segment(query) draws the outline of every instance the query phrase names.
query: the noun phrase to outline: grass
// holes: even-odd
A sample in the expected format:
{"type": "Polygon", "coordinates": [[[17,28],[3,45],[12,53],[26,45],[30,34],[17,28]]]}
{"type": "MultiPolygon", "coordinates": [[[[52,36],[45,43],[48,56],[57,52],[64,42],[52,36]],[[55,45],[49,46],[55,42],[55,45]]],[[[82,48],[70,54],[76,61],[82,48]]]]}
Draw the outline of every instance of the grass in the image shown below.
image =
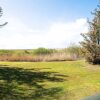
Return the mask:
{"type": "Polygon", "coordinates": [[[22,49],[16,50],[18,49],[12,50],[0,50],[0,61],[10,61],[15,62],[19,61],[30,62],[28,61],[32,62],[47,61],[47,62],[50,61],[70,61],[77,60],[83,58],[82,53],[80,51],[80,47],[76,45],[71,45],[70,47],[62,49],[51,49],[45,48],[29,49],[22,49]]]}
{"type": "Polygon", "coordinates": [[[100,66],[92,66],[88,64],[83,61],[67,61],[63,62],[0,62],[0,100],[82,100],[80,99],[86,96],[91,95],[98,93],[100,93],[100,66]]]}

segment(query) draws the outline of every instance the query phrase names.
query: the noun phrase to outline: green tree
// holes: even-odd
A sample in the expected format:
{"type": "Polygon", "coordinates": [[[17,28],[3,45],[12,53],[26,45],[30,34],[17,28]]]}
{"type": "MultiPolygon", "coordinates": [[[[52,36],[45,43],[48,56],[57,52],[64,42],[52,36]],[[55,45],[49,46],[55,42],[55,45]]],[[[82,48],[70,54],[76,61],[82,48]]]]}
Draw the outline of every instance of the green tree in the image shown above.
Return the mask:
{"type": "Polygon", "coordinates": [[[98,8],[93,11],[95,12],[92,13],[94,16],[93,20],[90,22],[88,20],[89,25],[89,29],[88,33],[86,33],[82,34],[82,35],[84,39],[81,43],[81,44],[83,48],[83,50],[85,54],[86,60],[91,63],[96,64],[100,64],[100,6],[98,6],[98,8]]]}

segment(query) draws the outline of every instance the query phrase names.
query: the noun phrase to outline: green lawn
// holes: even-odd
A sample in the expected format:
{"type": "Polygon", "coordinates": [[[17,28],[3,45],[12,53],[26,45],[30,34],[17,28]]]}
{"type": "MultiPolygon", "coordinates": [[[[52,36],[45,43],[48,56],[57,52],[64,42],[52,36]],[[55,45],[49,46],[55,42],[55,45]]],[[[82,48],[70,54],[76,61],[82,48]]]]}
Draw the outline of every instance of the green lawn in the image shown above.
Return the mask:
{"type": "Polygon", "coordinates": [[[93,95],[99,93],[100,93],[100,66],[96,66],[90,65],[86,63],[83,61],[67,61],[65,62],[0,62],[0,100],[81,100],[81,98],[82,98],[89,95],[93,95]]]}

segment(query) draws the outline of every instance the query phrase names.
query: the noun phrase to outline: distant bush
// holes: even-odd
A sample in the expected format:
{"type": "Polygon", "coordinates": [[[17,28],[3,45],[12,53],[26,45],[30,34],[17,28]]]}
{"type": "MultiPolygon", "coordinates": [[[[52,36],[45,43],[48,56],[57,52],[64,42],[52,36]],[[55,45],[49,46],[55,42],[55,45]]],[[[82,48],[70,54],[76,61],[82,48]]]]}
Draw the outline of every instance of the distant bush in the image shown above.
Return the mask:
{"type": "Polygon", "coordinates": [[[40,48],[34,50],[34,54],[39,55],[45,55],[54,53],[56,50],[52,49],[40,48]]]}
{"type": "Polygon", "coordinates": [[[67,52],[69,52],[71,56],[75,57],[77,60],[77,58],[81,58],[82,56],[81,47],[80,46],[75,44],[71,44],[67,49],[67,52]]]}
{"type": "Polygon", "coordinates": [[[14,52],[11,50],[0,50],[0,55],[5,55],[9,56],[13,54],[14,52]]]}
{"type": "Polygon", "coordinates": [[[80,47],[75,45],[71,45],[67,48],[63,49],[52,49],[42,48],[27,50],[0,50],[0,61],[31,61],[35,62],[42,61],[72,61],[77,60],[80,56],[80,47]]]}
{"type": "Polygon", "coordinates": [[[14,50],[14,51],[13,55],[20,56],[25,56],[31,54],[26,50],[14,50]]]}

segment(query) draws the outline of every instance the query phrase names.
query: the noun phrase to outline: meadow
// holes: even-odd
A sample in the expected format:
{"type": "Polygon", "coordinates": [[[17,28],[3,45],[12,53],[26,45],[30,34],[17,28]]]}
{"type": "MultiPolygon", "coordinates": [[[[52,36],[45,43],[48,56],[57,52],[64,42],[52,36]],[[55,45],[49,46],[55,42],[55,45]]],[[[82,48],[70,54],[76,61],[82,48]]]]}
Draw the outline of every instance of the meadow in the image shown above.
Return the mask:
{"type": "Polygon", "coordinates": [[[0,62],[0,100],[80,100],[85,97],[91,95],[95,94],[100,93],[100,66],[98,65],[91,65],[87,63],[83,60],[79,60],[77,61],[72,61],[54,62],[0,62]]]}
{"type": "Polygon", "coordinates": [[[17,49],[13,50],[0,50],[0,61],[10,61],[14,62],[15,61],[19,61],[24,62],[22,61],[26,62],[24,61],[29,62],[33,62],[48,61],[50,62],[55,61],[70,61],[77,60],[83,58],[83,55],[81,51],[81,47],[74,44],[75,45],[70,45],[69,47],[61,49],[53,49],[45,48],[29,49],[21,49],[15,50],[17,49]]]}

